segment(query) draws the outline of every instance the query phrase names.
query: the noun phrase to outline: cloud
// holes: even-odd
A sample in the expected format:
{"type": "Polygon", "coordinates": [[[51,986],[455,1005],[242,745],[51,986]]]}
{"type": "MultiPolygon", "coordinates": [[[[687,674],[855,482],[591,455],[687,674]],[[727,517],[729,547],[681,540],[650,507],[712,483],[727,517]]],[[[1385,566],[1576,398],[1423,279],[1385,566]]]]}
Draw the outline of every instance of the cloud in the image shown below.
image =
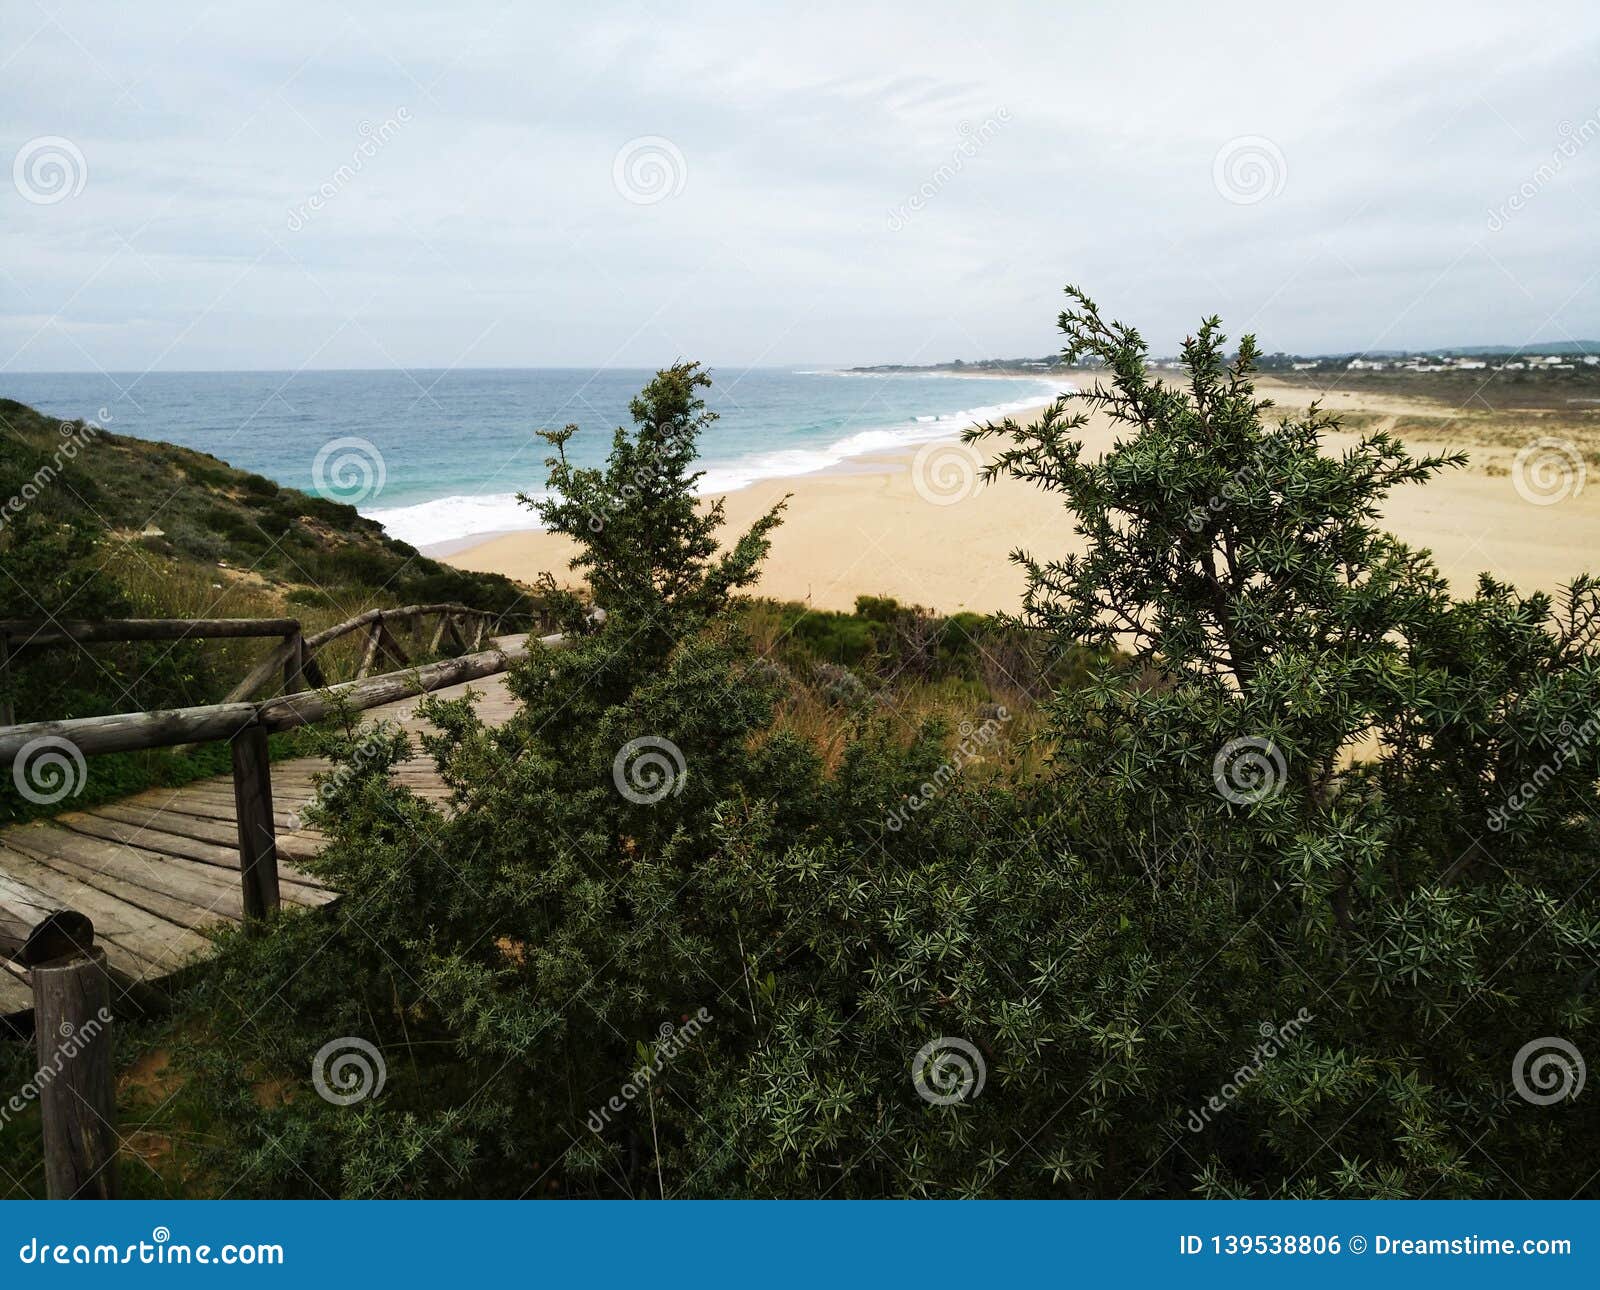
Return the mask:
{"type": "Polygon", "coordinates": [[[1273,348],[1307,350],[1545,339],[1600,334],[1591,245],[1600,198],[1594,154],[1544,177],[1514,218],[1491,230],[1490,215],[1600,110],[1594,77],[1600,18],[1580,4],[1529,14],[1497,8],[1361,6],[1306,15],[1270,8],[1223,23],[1184,8],[1084,12],[1064,6],[704,6],[663,16],[644,6],[533,7],[470,3],[425,16],[336,0],[166,12],[71,4],[24,19],[6,65],[5,163],[41,135],[70,138],[88,166],[81,193],[47,205],[4,187],[0,363],[10,370],[649,364],[691,354],[721,364],[911,360],[1048,351],[1062,283],[1080,282],[1164,349],[1211,311],[1273,348]],[[685,170],[670,197],[642,205],[617,190],[613,160],[632,139],[669,139],[685,170]],[[1218,191],[1213,163],[1231,140],[1266,138],[1283,166],[1270,196],[1243,204],[1218,191]]]}

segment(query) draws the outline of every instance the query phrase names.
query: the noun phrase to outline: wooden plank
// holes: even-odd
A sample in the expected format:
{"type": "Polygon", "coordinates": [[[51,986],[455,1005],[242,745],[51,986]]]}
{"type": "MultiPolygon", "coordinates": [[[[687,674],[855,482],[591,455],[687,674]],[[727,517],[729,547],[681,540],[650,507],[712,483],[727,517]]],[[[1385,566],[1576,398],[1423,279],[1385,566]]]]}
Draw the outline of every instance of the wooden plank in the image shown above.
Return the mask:
{"type": "Polygon", "coordinates": [[[194,956],[210,948],[210,942],[193,931],[132,906],[49,867],[22,853],[8,843],[0,847],[0,868],[88,915],[95,922],[97,943],[106,948],[113,969],[130,980],[156,977],[176,971],[194,956]]]}
{"type": "MultiPolygon", "coordinates": [[[[201,818],[176,809],[155,810],[112,803],[96,807],[84,814],[134,825],[153,834],[164,834],[213,843],[228,849],[236,858],[238,837],[236,826],[218,820],[201,818]]],[[[304,859],[315,855],[320,848],[311,840],[300,840],[292,833],[283,838],[280,850],[293,859],[304,859]]],[[[163,846],[156,846],[154,840],[146,844],[155,849],[164,849],[165,839],[161,839],[163,846]]]]}
{"type": "Polygon", "coordinates": [[[223,872],[190,862],[146,854],[142,858],[131,847],[88,864],[59,855],[36,854],[36,862],[126,904],[179,926],[196,930],[219,923],[239,921],[243,914],[236,881],[230,882],[223,872]]]}
{"type": "MultiPolygon", "coordinates": [[[[222,921],[239,921],[243,914],[241,887],[236,871],[159,855],[134,848],[120,848],[110,853],[87,856],[72,852],[42,853],[35,855],[37,862],[177,925],[196,929],[222,921]]],[[[335,898],[332,892],[288,882],[284,883],[285,899],[312,908],[335,898]]]]}
{"type": "Polygon", "coordinates": [[[33,1005],[33,998],[31,988],[8,972],[0,970],[0,1017],[12,1017],[30,1011],[33,1005]]]}
{"type": "MultiPolygon", "coordinates": [[[[95,849],[94,842],[112,842],[122,848],[147,857],[153,861],[175,860],[208,866],[219,873],[219,880],[230,890],[237,890],[240,865],[237,849],[163,833],[80,813],[73,813],[51,822],[84,837],[90,846],[72,854],[91,857],[101,854],[101,849],[95,849]]],[[[323,886],[296,870],[286,880],[296,885],[323,891],[323,886]]]]}
{"type": "MultiPolygon", "coordinates": [[[[192,905],[206,909],[218,890],[237,888],[237,870],[169,856],[145,848],[116,845],[51,826],[44,829],[4,835],[0,842],[53,869],[69,864],[80,881],[101,873],[158,890],[164,889],[192,905]],[[169,875],[163,879],[148,876],[164,870],[169,875]]],[[[169,920],[187,926],[190,920],[182,917],[169,920]]]]}
{"type": "MultiPolygon", "coordinates": [[[[165,863],[169,858],[213,867],[232,888],[238,885],[238,849],[147,829],[139,833],[136,845],[92,837],[67,827],[56,827],[58,820],[46,826],[17,829],[0,835],[0,845],[10,845],[33,856],[57,856],[97,867],[119,851],[128,851],[153,863],[165,863]]],[[[284,865],[286,882],[323,891],[323,884],[297,870],[284,865]]]]}
{"type": "MultiPolygon", "coordinates": [[[[146,798],[144,794],[122,800],[133,805],[147,806],[156,811],[172,809],[200,818],[232,823],[236,821],[236,808],[230,791],[225,795],[218,790],[189,788],[182,791],[181,795],[168,796],[158,801],[146,798]]],[[[274,779],[274,820],[277,827],[284,830],[291,829],[298,809],[306,804],[313,795],[294,792],[285,794],[278,791],[278,784],[274,779]]]]}

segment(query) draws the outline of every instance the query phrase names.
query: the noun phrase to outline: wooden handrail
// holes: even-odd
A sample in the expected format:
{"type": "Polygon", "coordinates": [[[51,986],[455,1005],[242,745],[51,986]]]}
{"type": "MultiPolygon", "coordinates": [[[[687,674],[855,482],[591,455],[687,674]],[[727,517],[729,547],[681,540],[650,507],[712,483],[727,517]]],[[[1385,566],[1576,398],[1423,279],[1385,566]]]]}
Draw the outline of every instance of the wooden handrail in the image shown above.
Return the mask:
{"type": "Polygon", "coordinates": [[[8,638],[12,650],[74,643],[149,641],[218,638],[284,636],[301,630],[299,621],[292,618],[268,618],[264,619],[119,619],[94,621],[43,619],[0,619],[0,637],[8,638]]]}
{"type": "MultiPolygon", "coordinates": [[[[409,664],[409,659],[387,626],[437,614],[441,620],[429,652],[435,651],[446,629],[461,654],[475,650],[501,614],[452,602],[371,609],[307,637],[298,618],[235,619],[116,619],[110,620],[0,619],[0,686],[3,690],[8,661],[21,650],[75,643],[196,640],[229,638],[280,637],[282,642],[223,698],[224,706],[249,699],[281,674],[286,693],[324,684],[322,670],[314,655],[318,649],[350,633],[370,627],[371,635],[357,677],[364,678],[380,653],[398,668],[409,664]],[[477,620],[470,645],[454,622],[477,620]]],[[[16,716],[8,699],[0,695],[0,728],[14,726],[16,716]]]]}
{"type": "Polygon", "coordinates": [[[448,603],[372,609],[313,635],[305,638],[306,648],[314,649],[362,627],[386,620],[402,621],[433,614],[454,614],[481,617],[487,619],[499,617],[492,611],[476,609],[457,603],[448,603]]]}
{"type": "MultiPolygon", "coordinates": [[[[0,728],[0,771],[10,767],[28,745],[46,737],[68,741],[86,756],[231,739],[242,730],[259,725],[271,731],[281,731],[318,721],[340,706],[357,711],[501,672],[527,654],[526,643],[507,649],[491,649],[414,668],[259,702],[239,702],[43,722],[0,728]]],[[[567,643],[567,636],[556,634],[538,639],[540,646],[557,649],[567,643]]]]}

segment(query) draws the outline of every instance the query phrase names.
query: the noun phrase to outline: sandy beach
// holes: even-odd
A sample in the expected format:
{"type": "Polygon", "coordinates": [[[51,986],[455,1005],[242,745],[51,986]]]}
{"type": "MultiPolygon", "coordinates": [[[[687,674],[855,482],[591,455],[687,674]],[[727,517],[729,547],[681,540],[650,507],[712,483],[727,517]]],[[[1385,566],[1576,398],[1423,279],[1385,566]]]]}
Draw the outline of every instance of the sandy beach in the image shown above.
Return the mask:
{"type": "MultiPolygon", "coordinates": [[[[1009,610],[1018,606],[1025,579],[1009,556],[1018,547],[1045,557],[1082,549],[1060,499],[1014,481],[978,485],[979,454],[954,439],[852,461],[831,471],[759,483],[724,496],[730,527],[739,530],[786,494],[792,495],[757,591],[827,609],[850,609],[859,594],[883,594],[945,612],[1009,610]]],[[[1404,541],[1431,549],[1458,595],[1470,594],[1481,571],[1513,583],[1523,590],[1554,590],[1576,574],[1600,568],[1600,490],[1570,473],[1553,486],[1561,499],[1538,504],[1518,489],[1517,452],[1541,437],[1535,423],[1508,415],[1490,427],[1458,417],[1453,408],[1428,400],[1333,391],[1322,399],[1324,408],[1361,420],[1363,429],[1394,425],[1413,451],[1458,450],[1469,452],[1472,464],[1392,494],[1383,518],[1404,541]]],[[[570,544],[540,531],[498,535],[445,556],[449,563],[471,570],[496,571],[529,582],[547,570],[566,582],[570,544]]],[[[1258,390],[1286,409],[1305,406],[1309,391],[1263,379],[1258,390]]],[[[1113,428],[1098,416],[1083,433],[1090,454],[1110,448],[1113,428]]],[[[1326,447],[1335,453],[1356,440],[1356,434],[1329,435],[1326,447]]]]}

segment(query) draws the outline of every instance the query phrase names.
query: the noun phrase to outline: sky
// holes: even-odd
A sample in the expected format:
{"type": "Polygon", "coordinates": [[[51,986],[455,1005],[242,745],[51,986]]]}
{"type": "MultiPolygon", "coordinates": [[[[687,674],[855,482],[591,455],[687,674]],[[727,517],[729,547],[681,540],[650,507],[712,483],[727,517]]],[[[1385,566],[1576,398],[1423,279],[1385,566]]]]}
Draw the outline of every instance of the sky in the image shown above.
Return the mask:
{"type": "Polygon", "coordinates": [[[1600,338],[1600,8],[1586,4],[1482,5],[783,4],[316,3],[109,5],[8,0],[0,44],[0,372],[659,365],[680,357],[742,366],[941,361],[1054,352],[1062,285],[1074,281],[1166,354],[1207,314],[1272,351],[1316,353],[1600,338]]]}

